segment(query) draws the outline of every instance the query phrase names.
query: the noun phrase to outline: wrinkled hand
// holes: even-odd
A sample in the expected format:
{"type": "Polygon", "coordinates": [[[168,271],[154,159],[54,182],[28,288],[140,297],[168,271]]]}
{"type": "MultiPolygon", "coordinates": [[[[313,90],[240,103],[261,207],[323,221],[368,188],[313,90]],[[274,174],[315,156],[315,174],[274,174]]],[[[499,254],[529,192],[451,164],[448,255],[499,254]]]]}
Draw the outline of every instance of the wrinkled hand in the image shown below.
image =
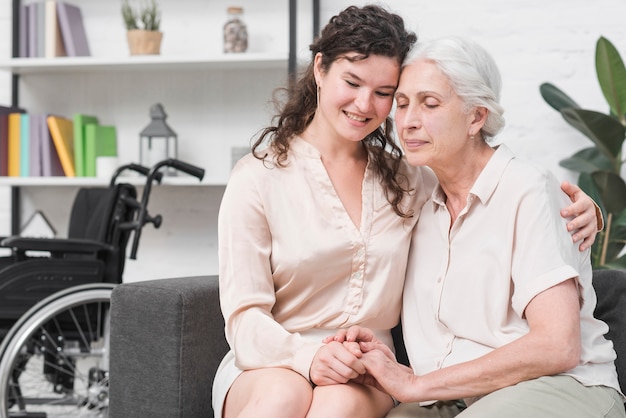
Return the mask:
{"type": "Polygon", "coordinates": [[[371,385],[382,391],[386,392],[400,402],[409,402],[415,400],[415,384],[418,378],[413,372],[412,369],[396,362],[395,357],[391,351],[386,345],[370,342],[363,342],[359,344],[363,353],[361,360],[367,370],[367,374],[361,376],[358,380],[362,383],[371,385]]]}
{"type": "Polygon", "coordinates": [[[582,240],[579,246],[580,252],[592,246],[598,231],[598,225],[602,225],[598,221],[598,215],[594,201],[577,186],[565,181],[561,185],[562,190],[568,194],[573,203],[569,206],[561,210],[561,216],[565,218],[572,216],[575,218],[567,223],[568,231],[574,232],[572,238],[574,243],[582,240]]]}
{"type": "Polygon", "coordinates": [[[315,355],[309,371],[311,381],[317,385],[321,385],[342,384],[357,378],[367,372],[360,358],[362,355],[359,345],[355,342],[343,342],[331,341],[319,349],[315,355]]]}

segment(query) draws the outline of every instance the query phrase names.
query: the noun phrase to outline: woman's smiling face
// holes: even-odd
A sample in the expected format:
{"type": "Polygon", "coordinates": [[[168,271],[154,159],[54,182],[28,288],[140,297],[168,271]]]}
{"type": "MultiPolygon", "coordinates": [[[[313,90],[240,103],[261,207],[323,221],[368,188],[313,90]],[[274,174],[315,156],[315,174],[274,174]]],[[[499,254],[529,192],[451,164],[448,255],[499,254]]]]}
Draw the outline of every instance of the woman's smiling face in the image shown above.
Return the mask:
{"type": "MultiPolygon", "coordinates": [[[[328,129],[339,138],[354,141],[360,141],[380,126],[389,114],[393,103],[393,95],[397,86],[400,68],[395,58],[386,57],[377,55],[372,55],[367,58],[352,61],[346,58],[340,58],[334,61],[326,73],[316,70],[316,76],[319,88],[319,102],[316,116],[325,121],[328,129]]],[[[353,56],[347,53],[348,58],[353,56]]]]}

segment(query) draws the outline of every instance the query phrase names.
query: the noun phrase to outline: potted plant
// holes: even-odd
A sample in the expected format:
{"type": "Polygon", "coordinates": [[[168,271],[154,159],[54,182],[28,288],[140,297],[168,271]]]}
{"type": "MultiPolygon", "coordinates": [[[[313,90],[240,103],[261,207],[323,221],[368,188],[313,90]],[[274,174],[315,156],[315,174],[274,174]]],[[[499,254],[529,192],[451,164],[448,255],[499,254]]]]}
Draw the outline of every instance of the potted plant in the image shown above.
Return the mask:
{"type": "Polygon", "coordinates": [[[134,8],[130,5],[129,0],[124,0],[121,9],[122,15],[127,31],[127,39],[131,55],[151,55],[159,54],[163,34],[159,31],[161,18],[160,14],[160,10],[156,0],[144,0],[140,7],[134,8]]]}
{"type": "Polygon", "coordinates": [[[592,248],[592,263],[595,268],[626,268],[626,254],[622,255],[626,242],[626,184],[621,175],[622,167],[626,162],[623,158],[622,151],[626,133],[626,69],[619,53],[612,43],[604,37],[599,37],[596,46],[596,73],[602,91],[609,108],[607,114],[583,109],[572,99],[551,83],[543,83],[540,87],[541,95],[547,103],[562,114],[564,119],[593,142],[594,146],[580,150],[570,157],[561,161],[560,165],[566,168],[580,173],[578,185],[600,205],[606,224],[592,248]]]}

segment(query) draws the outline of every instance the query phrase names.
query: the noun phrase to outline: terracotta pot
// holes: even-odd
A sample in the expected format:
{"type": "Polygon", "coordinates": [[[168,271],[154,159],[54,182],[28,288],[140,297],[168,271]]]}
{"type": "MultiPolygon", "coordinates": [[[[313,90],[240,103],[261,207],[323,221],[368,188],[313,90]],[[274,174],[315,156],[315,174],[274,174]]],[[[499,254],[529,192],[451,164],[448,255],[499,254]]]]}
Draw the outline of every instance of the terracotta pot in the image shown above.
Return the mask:
{"type": "Polygon", "coordinates": [[[136,29],[127,31],[127,38],[131,56],[132,55],[156,55],[160,54],[160,49],[163,33],[159,31],[151,31],[140,29],[136,29]]]}

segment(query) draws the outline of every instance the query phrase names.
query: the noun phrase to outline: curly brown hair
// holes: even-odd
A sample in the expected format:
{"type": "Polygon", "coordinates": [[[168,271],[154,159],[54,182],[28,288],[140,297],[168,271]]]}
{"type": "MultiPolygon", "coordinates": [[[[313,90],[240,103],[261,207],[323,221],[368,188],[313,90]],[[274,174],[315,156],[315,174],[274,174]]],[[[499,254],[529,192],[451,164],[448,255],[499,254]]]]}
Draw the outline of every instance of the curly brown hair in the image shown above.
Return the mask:
{"type": "MultiPolygon", "coordinates": [[[[331,18],[318,37],[310,46],[312,57],[311,61],[300,77],[286,88],[277,89],[273,98],[279,113],[273,118],[275,125],[263,129],[252,147],[252,153],[257,158],[263,160],[269,155],[258,150],[265,140],[276,154],[274,163],[279,166],[286,166],[291,138],[302,133],[311,122],[315,114],[317,106],[317,86],[314,75],[314,57],[320,52],[322,56],[321,65],[323,71],[327,72],[332,64],[338,59],[362,60],[372,55],[394,58],[400,66],[417,38],[414,32],[405,29],[403,18],[376,5],[368,5],[363,7],[351,6],[331,18]],[[287,97],[284,105],[279,97],[287,97]]],[[[384,124],[365,137],[362,141],[372,157],[373,166],[380,176],[386,198],[400,217],[411,217],[412,211],[405,213],[400,207],[404,194],[410,192],[411,188],[406,178],[398,173],[403,153],[393,137],[393,127],[391,118],[387,116],[384,124]]]]}

